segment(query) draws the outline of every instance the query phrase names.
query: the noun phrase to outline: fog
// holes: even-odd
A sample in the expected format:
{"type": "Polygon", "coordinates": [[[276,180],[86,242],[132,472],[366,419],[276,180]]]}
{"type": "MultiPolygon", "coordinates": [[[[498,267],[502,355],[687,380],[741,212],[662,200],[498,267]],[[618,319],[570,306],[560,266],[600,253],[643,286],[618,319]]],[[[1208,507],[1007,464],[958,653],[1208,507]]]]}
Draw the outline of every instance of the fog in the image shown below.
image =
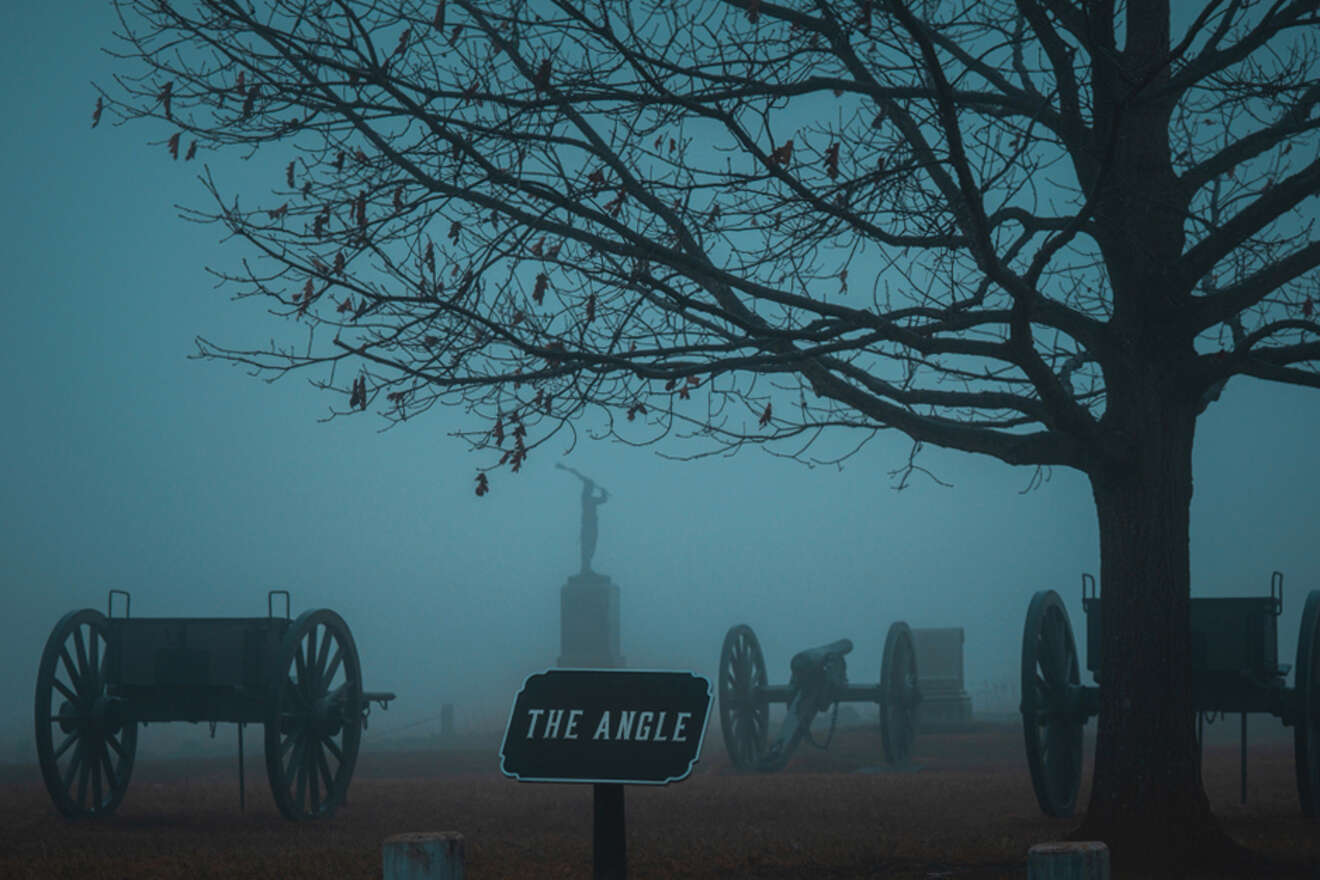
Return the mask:
{"type": "MultiPolygon", "coordinates": [[[[553,665],[559,653],[559,589],[578,565],[579,481],[552,465],[568,463],[610,490],[593,567],[621,585],[621,649],[630,667],[690,669],[713,677],[723,634],[732,624],[748,622],[760,637],[773,683],[784,682],[793,651],[846,636],[857,646],[848,659],[852,682],[877,681],[885,633],[891,622],[966,628],[965,673],[975,710],[1011,711],[1023,621],[1033,590],[1059,589],[1081,642],[1080,573],[1099,570],[1095,514],[1086,480],[1061,469],[1029,493],[1033,470],[927,447],[919,462],[951,487],[919,475],[901,492],[889,472],[907,462],[908,440],[881,434],[838,467],[809,467],[753,449],[689,462],[591,439],[585,423],[572,450],[559,437],[534,452],[521,473],[493,472],[489,496],[473,495],[475,468],[491,463],[449,434],[473,424],[459,411],[437,410],[388,433],[372,414],[321,424],[332,401],[296,375],[269,385],[225,365],[188,359],[195,334],[234,344],[261,344],[271,334],[293,342],[295,329],[213,287],[206,265],[232,265],[244,252],[219,243],[219,229],[180,222],[174,204],[202,205],[201,160],[211,162],[225,188],[279,177],[277,157],[172,161],[144,126],[89,128],[96,80],[106,81],[113,66],[99,51],[113,28],[112,11],[99,3],[72,17],[60,6],[22,4],[3,34],[3,243],[5,278],[0,498],[0,761],[31,761],[32,694],[43,644],[62,613],[87,606],[104,610],[108,589],[130,590],[134,616],[259,616],[269,589],[289,589],[294,613],[325,606],[344,615],[358,644],[367,689],[397,692],[392,709],[373,714],[365,749],[429,725],[445,702],[455,703],[459,730],[498,729],[524,676],[553,665]]],[[[1292,663],[1304,593],[1320,586],[1317,483],[1320,394],[1237,378],[1201,420],[1196,449],[1192,536],[1193,595],[1266,595],[1272,569],[1286,575],[1280,658],[1292,663]]],[[[706,448],[671,439],[659,451],[688,456],[706,448]]],[[[842,435],[829,439],[835,452],[862,438],[842,435]]]]}

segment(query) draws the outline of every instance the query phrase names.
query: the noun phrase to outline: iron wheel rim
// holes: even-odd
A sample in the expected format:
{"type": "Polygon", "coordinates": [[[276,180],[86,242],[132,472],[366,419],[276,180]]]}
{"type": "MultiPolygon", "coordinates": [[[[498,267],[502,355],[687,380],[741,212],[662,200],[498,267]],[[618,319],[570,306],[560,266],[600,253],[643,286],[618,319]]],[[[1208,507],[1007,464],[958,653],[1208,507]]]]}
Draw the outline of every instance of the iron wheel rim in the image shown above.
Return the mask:
{"type": "Polygon", "coordinates": [[[740,624],[730,628],[723,642],[719,664],[719,705],[722,735],[727,752],[734,767],[740,770],[754,770],[767,747],[769,728],[769,709],[764,690],[767,686],[766,669],[763,654],[755,634],[749,626],[740,624]]]}
{"type": "Polygon", "coordinates": [[[269,782],[278,809],[289,820],[329,818],[345,800],[358,753],[362,729],[362,683],[359,659],[349,627],[337,613],[323,609],[303,613],[285,634],[271,691],[265,728],[265,755],[269,782]]]}
{"type": "Polygon", "coordinates": [[[916,715],[920,700],[914,642],[907,623],[899,621],[892,624],[887,633],[882,658],[880,720],[882,744],[886,762],[896,766],[908,762],[916,737],[916,715]]]}
{"type": "Polygon", "coordinates": [[[105,616],[91,608],[65,614],[49,635],[39,666],[34,703],[35,740],[43,782],[58,811],[67,818],[97,818],[111,815],[118,807],[126,791],[136,759],[137,722],[121,720],[122,706],[109,692],[104,669],[109,623],[105,616]]]}
{"type": "Polygon", "coordinates": [[[1295,670],[1295,699],[1299,712],[1294,724],[1295,750],[1295,766],[1300,803],[1303,815],[1308,818],[1320,818],[1320,591],[1311,591],[1304,606],[1298,640],[1295,670]]]}
{"type": "Polygon", "coordinates": [[[1070,817],[1075,811],[1082,770],[1082,721],[1068,713],[1067,690],[1080,684],[1079,660],[1068,615],[1061,599],[1054,590],[1036,592],[1030,604],[1023,635],[1021,677],[1021,707],[1026,753],[1034,791],[1042,812],[1055,817],[1070,817]]]}

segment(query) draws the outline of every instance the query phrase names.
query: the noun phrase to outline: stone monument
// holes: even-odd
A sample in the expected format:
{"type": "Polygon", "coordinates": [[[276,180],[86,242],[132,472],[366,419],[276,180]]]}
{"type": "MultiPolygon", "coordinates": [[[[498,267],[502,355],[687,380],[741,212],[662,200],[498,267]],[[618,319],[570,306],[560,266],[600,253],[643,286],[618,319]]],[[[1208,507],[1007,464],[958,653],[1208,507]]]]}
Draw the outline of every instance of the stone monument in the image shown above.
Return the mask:
{"type": "Polygon", "coordinates": [[[972,720],[972,702],[964,687],[964,664],[963,655],[964,631],[962,627],[941,628],[913,628],[912,633],[919,677],[918,685],[922,694],[922,701],[918,709],[918,726],[921,731],[950,730],[966,727],[972,720]]]}
{"type": "Polygon", "coordinates": [[[626,665],[620,653],[619,628],[619,588],[608,576],[595,572],[591,566],[598,535],[598,507],[608,501],[609,492],[573,468],[557,463],[556,467],[571,473],[582,480],[580,548],[580,572],[570,576],[561,590],[561,654],[557,663],[561,667],[617,668],[626,665]]]}

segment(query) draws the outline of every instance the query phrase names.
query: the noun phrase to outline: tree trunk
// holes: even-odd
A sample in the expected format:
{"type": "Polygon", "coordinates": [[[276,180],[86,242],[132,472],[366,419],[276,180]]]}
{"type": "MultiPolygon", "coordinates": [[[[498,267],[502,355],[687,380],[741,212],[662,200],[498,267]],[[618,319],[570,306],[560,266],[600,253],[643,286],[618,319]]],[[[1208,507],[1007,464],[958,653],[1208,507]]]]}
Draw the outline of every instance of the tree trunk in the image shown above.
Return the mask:
{"type": "Polygon", "coordinates": [[[1192,490],[1191,459],[1196,413],[1192,405],[1181,406],[1148,387],[1124,419],[1112,410],[1107,417],[1142,428],[1127,434],[1139,438],[1124,464],[1096,469],[1090,474],[1100,534],[1103,657],[1100,671],[1101,701],[1092,791],[1085,821],[1074,837],[1106,841],[1113,853],[1115,868],[1173,870],[1201,867],[1227,868],[1225,859],[1240,864],[1246,852],[1227,837],[1212,814],[1200,779],[1190,683],[1190,618],[1189,519],[1192,490]]]}

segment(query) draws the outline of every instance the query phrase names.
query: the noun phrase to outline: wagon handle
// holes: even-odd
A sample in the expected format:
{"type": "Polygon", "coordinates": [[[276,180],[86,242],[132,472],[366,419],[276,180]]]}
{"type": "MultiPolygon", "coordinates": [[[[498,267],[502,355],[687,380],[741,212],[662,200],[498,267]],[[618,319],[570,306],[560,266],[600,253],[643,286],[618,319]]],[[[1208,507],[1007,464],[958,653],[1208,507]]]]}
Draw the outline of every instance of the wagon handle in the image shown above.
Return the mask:
{"type": "Polygon", "coordinates": [[[281,594],[285,600],[285,609],[284,618],[288,619],[290,615],[290,595],[288,591],[280,589],[281,590],[272,590],[268,591],[268,617],[274,618],[273,607],[274,597],[281,594]]]}
{"type": "Polygon", "coordinates": [[[131,603],[131,595],[126,591],[117,589],[113,589],[109,591],[107,603],[107,617],[113,617],[113,597],[117,594],[124,597],[124,618],[130,617],[131,603]]]}
{"type": "Polygon", "coordinates": [[[1283,586],[1283,581],[1284,577],[1282,572],[1276,570],[1272,573],[1271,582],[1271,597],[1274,601],[1274,614],[1277,616],[1281,615],[1282,608],[1283,586]]]}
{"type": "Polygon", "coordinates": [[[1095,577],[1088,573],[1081,573],[1083,592],[1082,598],[1084,611],[1086,609],[1089,601],[1094,601],[1098,596],[1098,590],[1095,577]],[[1089,595],[1088,592],[1088,583],[1089,585],[1089,595]]]}

